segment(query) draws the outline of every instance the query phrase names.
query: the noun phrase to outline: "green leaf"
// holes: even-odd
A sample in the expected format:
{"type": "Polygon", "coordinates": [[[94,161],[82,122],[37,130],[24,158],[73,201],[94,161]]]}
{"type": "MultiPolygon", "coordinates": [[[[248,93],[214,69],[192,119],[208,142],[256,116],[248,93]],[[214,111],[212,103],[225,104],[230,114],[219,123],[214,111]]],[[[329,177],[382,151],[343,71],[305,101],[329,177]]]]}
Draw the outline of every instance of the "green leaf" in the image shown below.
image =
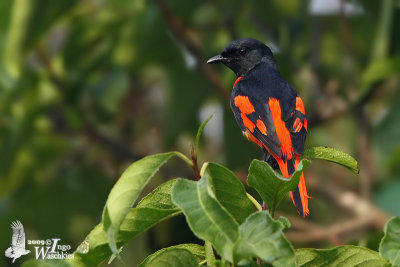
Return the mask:
{"type": "Polygon", "coordinates": [[[349,155],[341,151],[337,150],[333,148],[325,147],[313,147],[305,150],[303,156],[302,154],[302,158],[311,159],[321,159],[333,162],[343,166],[358,174],[359,172],[358,162],[352,157],[349,155]]]}
{"type": "MultiPolygon", "coordinates": [[[[129,240],[165,219],[180,214],[180,210],[172,203],[171,196],[172,188],[177,180],[171,180],[156,188],[156,189],[141,200],[135,208],[131,208],[121,225],[119,233],[117,237],[117,243],[120,247],[129,241],[129,240]]],[[[103,225],[99,224],[94,228],[74,253],[74,258],[69,261],[75,266],[97,266],[112,254],[109,245],[107,236],[103,229],[103,225]]]]}
{"type": "Polygon", "coordinates": [[[207,174],[205,174],[200,181],[196,182],[183,179],[179,179],[176,183],[173,189],[172,198],[173,202],[182,209],[190,228],[195,235],[201,239],[211,242],[218,253],[224,258],[232,262],[233,245],[238,235],[238,224],[230,213],[217,200],[211,187],[210,180],[207,174]]]}
{"type": "Polygon", "coordinates": [[[326,267],[335,266],[351,267],[355,266],[372,267],[389,267],[390,265],[388,261],[380,257],[379,253],[376,252],[363,247],[347,245],[348,246],[341,246],[329,249],[299,249],[295,251],[296,257],[296,262],[298,267],[311,267],[322,266],[326,267]]]}
{"type": "Polygon", "coordinates": [[[205,245],[204,245],[206,261],[207,265],[210,266],[215,267],[216,265],[215,263],[216,259],[214,253],[214,251],[212,245],[209,241],[205,241],[205,245]]]}
{"type": "Polygon", "coordinates": [[[233,172],[225,167],[215,163],[207,163],[205,171],[210,178],[214,189],[216,197],[218,200],[228,211],[236,220],[239,224],[243,222],[253,211],[253,207],[251,202],[248,198],[244,186],[236,176],[233,172]]]}
{"type": "Polygon", "coordinates": [[[291,227],[291,223],[290,222],[286,217],[282,216],[281,215],[278,219],[278,221],[282,224],[283,228],[283,230],[288,229],[291,227]]]}
{"type": "Polygon", "coordinates": [[[185,248],[180,248],[177,246],[163,249],[151,255],[143,262],[137,267],[195,267],[199,266],[195,256],[187,249],[185,248]]]}
{"type": "Polygon", "coordinates": [[[182,244],[162,249],[154,253],[146,258],[142,263],[137,266],[141,267],[156,266],[154,267],[163,266],[198,266],[198,262],[202,262],[205,258],[205,254],[204,247],[196,244],[182,244]],[[164,260],[170,263],[170,265],[163,265],[161,263],[164,260]],[[190,252],[190,257],[189,255],[187,252],[190,252]],[[195,265],[189,265],[193,263],[195,265]],[[157,265],[157,264],[161,264],[161,265],[157,265]]]}
{"type": "Polygon", "coordinates": [[[201,136],[204,129],[207,124],[214,115],[216,113],[214,113],[208,117],[208,119],[203,122],[199,128],[197,133],[196,136],[196,141],[195,146],[197,152],[201,136]]]}
{"type": "Polygon", "coordinates": [[[257,160],[253,160],[250,166],[249,170],[249,174],[247,180],[248,185],[255,188],[265,202],[271,213],[274,214],[274,212],[279,203],[286,194],[290,191],[294,191],[297,187],[302,173],[305,169],[311,162],[307,160],[302,160],[299,164],[297,169],[289,179],[285,178],[281,175],[274,171],[266,162],[257,160]]]}
{"type": "Polygon", "coordinates": [[[243,224],[239,228],[239,237],[235,244],[234,255],[235,262],[245,259],[259,258],[268,263],[272,263],[273,266],[286,267],[295,266],[295,257],[293,248],[284,236],[282,231],[284,226],[280,222],[273,220],[271,216],[265,211],[260,212],[256,212],[249,216],[243,224]]]}
{"type": "Polygon", "coordinates": [[[384,230],[385,234],[381,241],[379,249],[380,255],[384,258],[389,259],[390,263],[394,266],[400,266],[400,218],[396,217],[392,217],[386,224],[384,230]]]}
{"type": "Polygon", "coordinates": [[[103,211],[103,227],[108,236],[110,247],[114,254],[118,254],[118,251],[115,239],[118,234],[122,222],[144,187],[159,169],[163,165],[173,156],[177,156],[189,161],[185,156],[178,152],[170,152],[168,153],[159,154],[148,156],[131,164],[124,172],[112,189],[109,195],[103,211]]]}

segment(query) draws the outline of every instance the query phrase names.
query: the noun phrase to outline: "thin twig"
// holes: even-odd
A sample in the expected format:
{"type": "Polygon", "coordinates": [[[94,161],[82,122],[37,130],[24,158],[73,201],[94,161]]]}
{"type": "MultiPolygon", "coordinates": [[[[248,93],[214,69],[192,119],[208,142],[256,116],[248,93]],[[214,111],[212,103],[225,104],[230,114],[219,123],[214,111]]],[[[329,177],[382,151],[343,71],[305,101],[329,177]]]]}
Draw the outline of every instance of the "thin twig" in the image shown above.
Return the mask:
{"type": "Polygon", "coordinates": [[[295,230],[287,231],[286,236],[293,242],[315,242],[328,240],[337,245],[344,243],[352,238],[357,234],[363,233],[366,229],[371,228],[378,230],[382,230],[390,215],[383,211],[377,206],[365,199],[350,191],[345,191],[333,184],[324,184],[315,189],[320,190],[322,194],[329,198],[341,209],[349,212],[353,215],[348,219],[335,223],[329,226],[321,226],[310,222],[285,215],[284,216],[289,217],[295,230]]]}
{"type": "Polygon", "coordinates": [[[184,25],[178,17],[174,15],[172,11],[168,5],[165,0],[156,0],[157,4],[161,13],[169,28],[173,34],[192,54],[196,59],[199,65],[199,68],[203,74],[207,79],[213,86],[222,98],[227,101],[230,97],[229,93],[226,89],[218,75],[210,66],[206,64],[206,60],[202,53],[199,45],[195,42],[193,40],[188,33],[190,32],[188,28],[184,25]]]}
{"type": "Polygon", "coordinates": [[[366,103],[370,101],[375,94],[381,87],[382,82],[378,82],[371,87],[368,92],[362,95],[356,100],[352,102],[348,103],[343,107],[335,110],[326,115],[316,114],[308,119],[310,124],[314,127],[324,125],[322,124],[327,124],[331,123],[336,120],[341,118],[346,115],[350,115],[358,109],[363,107],[366,103]]]}
{"type": "Polygon", "coordinates": [[[338,245],[345,243],[347,240],[351,239],[351,234],[362,231],[362,230],[371,226],[371,220],[374,218],[366,217],[356,217],[351,219],[336,223],[328,227],[315,226],[311,229],[306,231],[290,231],[286,233],[286,237],[293,242],[315,242],[319,241],[330,240],[333,244],[338,245]]]}

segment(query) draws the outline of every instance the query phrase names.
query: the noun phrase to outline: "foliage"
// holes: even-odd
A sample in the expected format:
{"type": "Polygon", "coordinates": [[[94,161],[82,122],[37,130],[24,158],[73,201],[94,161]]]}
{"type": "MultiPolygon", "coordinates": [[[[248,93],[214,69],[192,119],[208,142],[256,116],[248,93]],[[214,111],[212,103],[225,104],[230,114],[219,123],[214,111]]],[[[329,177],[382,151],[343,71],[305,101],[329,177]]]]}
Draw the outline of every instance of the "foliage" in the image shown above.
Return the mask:
{"type": "Polygon", "coordinates": [[[279,221],[274,221],[266,211],[260,212],[261,211],[251,214],[239,228],[239,237],[235,243],[235,260],[238,261],[245,259],[250,260],[254,258],[258,258],[275,266],[281,267],[288,266],[295,266],[294,250],[292,246],[283,235],[282,231],[284,227],[279,221]]]}
{"type": "MultiPolygon", "coordinates": [[[[116,257],[120,259],[119,254],[127,242],[138,234],[167,218],[183,213],[190,228],[197,237],[205,241],[204,246],[193,244],[183,244],[162,249],[147,257],[139,266],[197,266],[205,264],[212,266],[228,265],[253,266],[256,259],[276,267],[307,266],[345,266],[390,266],[385,256],[394,264],[398,264],[398,234],[399,218],[394,218],[389,221],[385,229],[385,236],[382,240],[380,251],[382,258],[379,253],[363,247],[351,246],[343,246],[330,249],[295,249],[282,232],[291,225],[285,217],[275,220],[273,216],[275,209],[282,198],[297,187],[301,174],[311,162],[303,159],[294,174],[287,180],[276,172],[265,162],[254,160],[249,169],[248,184],[257,190],[269,208],[268,211],[252,211],[252,200],[256,207],[261,207],[247,191],[232,171],[216,163],[204,163],[201,172],[201,179],[197,181],[179,178],[164,183],[142,199],[135,208],[130,208],[144,186],[167,160],[173,156],[179,156],[192,166],[192,162],[178,152],[172,152],[148,156],[132,164],[123,174],[111,191],[105,207],[102,224],[95,227],[74,254],[74,258],[63,262],[75,266],[98,265],[111,255],[110,261],[116,257]],[[213,249],[222,259],[217,261],[213,249]]],[[[354,165],[354,160],[351,156],[329,148],[308,149],[317,153],[307,152],[307,158],[334,159],[331,153],[342,156],[333,161],[351,169],[354,165]]],[[[205,124],[198,130],[198,137],[202,132],[205,124]]],[[[33,262],[27,262],[25,266],[35,266],[33,262]]]]}
{"type": "Polygon", "coordinates": [[[254,160],[250,166],[249,170],[249,174],[247,182],[249,186],[255,188],[267,205],[271,213],[273,215],[279,203],[282,199],[289,191],[293,191],[296,189],[300,179],[300,177],[305,168],[310,164],[310,161],[304,160],[300,162],[297,170],[292,175],[288,180],[275,172],[269,165],[262,161],[254,160]]]}
{"type": "Polygon", "coordinates": [[[179,156],[183,158],[186,157],[177,152],[172,152],[170,153],[160,154],[146,157],[132,164],[122,175],[112,189],[110,193],[103,212],[103,227],[107,235],[110,242],[110,246],[114,254],[118,253],[115,239],[119,232],[120,227],[130,208],[146,184],[166,161],[173,156],[179,156]]]}
{"type": "MultiPolygon", "coordinates": [[[[181,213],[181,211],[172,203],[171,198],[172,190],[173,186],[176,182],[176,180],[170,180],[157,188],[151,193],[146,196],[139,202],[137,206],[131,209],[125,217],[121,225],[117,238],[117,243],[120,247],[131,239],[141,233],[158,223],[166,219],[181,213]]],[[[97,265],[99,264],[112,254],[109,245],[109,240],[102,224],[99,224],[94,228],[78,248],[74,254],[74,259],[71,261],[74,266],[80,266],[97,265]]]]}
{"type": "Polygon", "coordinates": [[[379,249],[381,256],[388,259],[393,266],[400,266],[400,218],[396,217],[392,217],[386,224],[384,230],[385,234],[381,241],[379,249]]]}
{"type": "Polygon", "coordinates": [[[321,266],[342,266],[353,267],[357,266],[376,267],[389,267],[390,265],[387,260],[380,257],[378,252],[373,251],[363,247],[354,246],[345,246],[337,247],[330,249],[298,249],[296,252],[296,259],[298,266],[302,267],[321,266]]]}
{"type": "Polygon", "coordinates": [[[208,163],[204,165],[205,170],[203,177],[209,180],[211,184],[215,194],[215,196],[224,208],[233,216],[236,221],[240,224],[253,212],[253,207],[251,202],[247,197],[245,188],[243,185],[233,172],[225,167],[215,163],[208,163]]]}
{"type": "Polygon", "coordinates": [[[147,257],[138,267],[146,267],[155,266],[153,267],[162,266],[181,266],[183,267],[198,266],[198,263],[204,260],[205,256],[204,247],[199,245],[193,244],[183,244],[163,249],[147,257]]]}
{"type": "Polygon", "coordinates": [[[302,154],[302,158],[308,158],[321,159],[329,161],[334,162],[341,165],[358,174],[359,172],[358,162],[352,157],[345,153],[340,151],[333,148],[323,147],[313,147],[305,150],[303,156],[302,154]]]}

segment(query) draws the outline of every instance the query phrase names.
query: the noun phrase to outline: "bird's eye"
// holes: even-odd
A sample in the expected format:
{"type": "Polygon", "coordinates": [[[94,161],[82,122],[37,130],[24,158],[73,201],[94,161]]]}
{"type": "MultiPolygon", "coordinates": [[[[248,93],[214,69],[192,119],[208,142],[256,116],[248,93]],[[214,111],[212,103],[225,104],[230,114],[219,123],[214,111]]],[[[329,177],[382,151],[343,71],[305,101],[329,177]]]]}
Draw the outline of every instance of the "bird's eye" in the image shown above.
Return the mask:
{"type": "Polygon", "coordinates": [[[245,55],[247,51],[246,50],[245,48],[241,48],[239,51],[240,55],[245,55]]]}

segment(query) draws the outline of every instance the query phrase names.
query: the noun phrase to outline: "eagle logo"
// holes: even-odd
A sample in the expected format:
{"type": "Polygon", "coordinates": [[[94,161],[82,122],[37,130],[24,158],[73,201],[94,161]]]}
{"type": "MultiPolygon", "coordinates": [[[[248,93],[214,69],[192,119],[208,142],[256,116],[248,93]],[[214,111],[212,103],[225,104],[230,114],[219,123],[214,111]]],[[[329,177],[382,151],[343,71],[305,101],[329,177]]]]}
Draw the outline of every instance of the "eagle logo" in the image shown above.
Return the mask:
{"type": "Polygon", "coordinates": [[[12,241],[11,245],[5,252],[5,256],[11,258],[13,258],[13,263],[18,258],[31,252],[29,251],[31,250],[26,250],[25,247],[25,234],[23,226],[20,221],[19,222],[18,220],[11,223],[11,227],[13,232],[12,235],[12,241]]]}

